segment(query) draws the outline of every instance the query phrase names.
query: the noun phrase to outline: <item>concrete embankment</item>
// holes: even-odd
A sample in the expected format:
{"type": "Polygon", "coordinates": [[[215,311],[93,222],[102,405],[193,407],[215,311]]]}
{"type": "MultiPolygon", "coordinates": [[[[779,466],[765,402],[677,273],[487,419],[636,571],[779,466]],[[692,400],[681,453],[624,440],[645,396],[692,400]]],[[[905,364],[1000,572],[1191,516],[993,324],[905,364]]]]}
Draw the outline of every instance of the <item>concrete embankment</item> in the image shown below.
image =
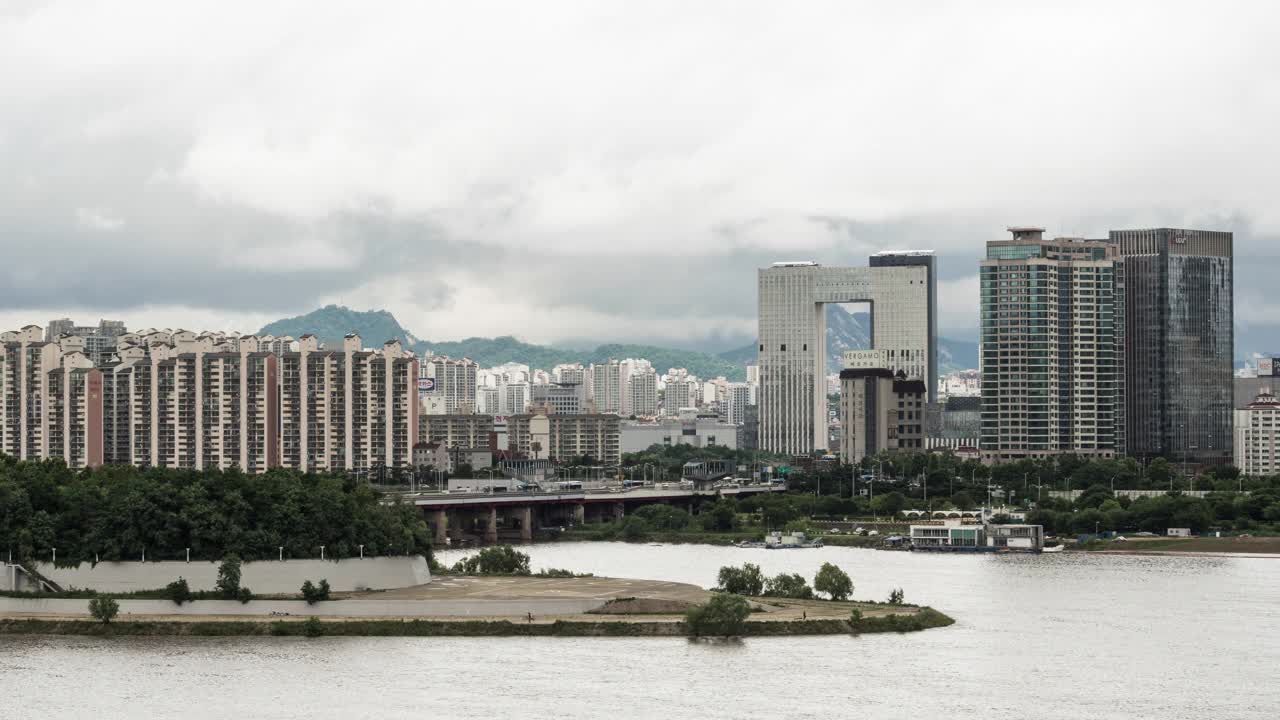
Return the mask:
{"type": "MultiPolygon", "coordinates": [[[[337,560],[295,560],[246,562],[242,564],[241,584],[259,594],[297,593],[303,582],[326,579],[334,592],[408,587],[429,583],[431,576],[426,559],[421,556],[356,558],[337,560]]],[[[162,588],[182,576],[194,592],[215,590],[220,563],[205,561],[162,561],[158,562],[118,562],[82,563],[73,567],[58,567],[50,563],[37,563],[36,568],[42,575],[65,589],[77,588],[106,593],[124,593],[162,588]]],[[[16,590],[0,586],[0,590],[16,590]]]]}

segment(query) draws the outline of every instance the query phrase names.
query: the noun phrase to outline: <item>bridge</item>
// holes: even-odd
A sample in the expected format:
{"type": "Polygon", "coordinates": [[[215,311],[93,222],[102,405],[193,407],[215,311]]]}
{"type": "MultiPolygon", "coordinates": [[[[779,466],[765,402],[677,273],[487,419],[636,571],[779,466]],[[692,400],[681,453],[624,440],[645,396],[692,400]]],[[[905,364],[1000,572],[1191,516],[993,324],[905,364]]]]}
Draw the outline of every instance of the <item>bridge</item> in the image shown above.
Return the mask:
{"type": "Polygon", "coordinates": [[[491,544],[504,540],[532,541],[534,530],[542,528],[555,528],[623,519],[628,511],[647,504],[666,503],[694,512],[701,502],[717,498],[786,491],[785,485],[777,483],[692,486],[674,483],[625,488],[620,486],[588,489],[493,493],[477,492],[432,492],[398,493],[402,500],[419,508],[431,526],[435,545],[457,544],[470,536],[491,544]]]}

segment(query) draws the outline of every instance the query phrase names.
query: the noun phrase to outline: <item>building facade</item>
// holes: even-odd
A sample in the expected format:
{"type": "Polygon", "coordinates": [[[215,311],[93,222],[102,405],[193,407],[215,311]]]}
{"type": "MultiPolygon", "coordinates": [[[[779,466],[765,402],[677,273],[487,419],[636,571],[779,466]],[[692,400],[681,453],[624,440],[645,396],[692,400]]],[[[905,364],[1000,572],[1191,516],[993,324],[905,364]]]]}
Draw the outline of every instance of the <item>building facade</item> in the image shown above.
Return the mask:
{"type": "Polygon", "coordinates": [[[429,355],[421,360],[421,378],[424,382],[420,384],[424,395],[443,398],[444,412],[448,414],[476,412],[477,396],[477,364],[468,358],[454,359],[439,355],[429,355]]]}
{"type": "Polygon", "coordinates": [[[688,445],[696,447],[708,447],[715,446],[738,449],[738,426],[721,420],[717,414],[701,414],[695,411],[687,411],[679,418],[661,418],[651,422],[623,421],[621,425],[621,445],[623,453],[641,452],[653,445],[668,447],[675,445],[688,445]]]}
{"type": "Polygon", "coordinates": [[[518,415],[507,418],[508,450],[523,457],[541,460],[564,461],[585,456],[592,458],[604,465],[616,465],[621,462],[620,439],[620,419],[616,414],[553,415],[518,415]]]}
{"type": "Polygon", "coordinates": [[[897,374],[887,368],[867,369],[852,368],[841,371],[840,426],[840,455],[842,463],[853,464],[884,450],[924,448],[924,414],[928,389],[923,380],[908,380],[900,370],[897,374]]]}
{"type": "Polygon", "coordinates": [[[1214,465],[1232,461],[1233,362],[1233,234],[1226,232],[1160,228],[1112,231],[1110,237],[1122,258],[1124,279],[1124,322],[1126,327],[1125,372],[1128,453],[1141,459],[1160,456],[1172,460],[1214,465]]]}
{"type": "Polygon", "coordinates": [[[495,429],[495,420],[493,415],[469,414],[455,414],[453,415],[420,415],[419,420],[419,435],[422,440],[441,443],[448,448],[490,448],[490,437],[495,429]]]}
{"type": "Polygon", "coordinates": [[[1,336],[0,381],[4,397],[0,426],[4,428],[2,452],[26,459],[62,458],[74,467],[114,464],[187,469],[238,467],[253,474],[275,466],[306,471],[408,468],[417,434],[417,360],[393,341],[377,352],[360,350],[359,338],[352,338],[342,351],[321,351],[312,336],[296,341],[300,350],[279,354],[262,351],[258,338],[182,331],[120,335],[113,364],[96,368],[83,352],[83,338],[64,335],[58,344],[39,341],[34,325],[1,336]]]}
{"type": "Polygon", "coordinates": [[[657,417],[658,410],[657,374],[651,369],[630,374],[627,385],[628,397],[627,415],[642,417],[657,417]]]}
{"type": "Polygon", "coordinates": [[[981,316],[980,367],[982,378],[981,413],[981,450],[986,460],[997,462],[1070,453],[1107,458],[1124,454],[1123,280],[1112,242],[1071,238],[1043,239],[1043,228],[1011,227],[1012,239],[988,242],[986,258],[980,262],[980,302],[981,316]]]}
{"type": "Polygon", "coordinates": [[[759,443],[763,450],[800,455],[827,449],[828,425],[826,392],[826,303],[871,302],[873,317],[872,346],[887,353],[890,369],[923,378],[936,363],[936,339],[930,303],[930,267],[925,264],[893,265],[870,267],[823,267],[813,262],[784,262],[759,270],[759,443]]]}
{"type": "Polygon", "coordinates": [[[621,414],[624,408],[627,376],[626,367],[621,362],[611,359],[605,363],[593,364],[591,368],[592,381],[591,386],[592,398],[596,404],[597,412],[621,414]]]}
{"type": "Polygon", "coordinates": [[[580,383],[552,383],[550,384],[533,386],[532,391],[531,406],[544,414],[583,414],[587,409],[587,402],[585,396],[585,386],[580,383]]]}
{"type": "Polygon", "coordinates": [[[1244,408],[1234,410],[1234,450],[1233,464],[1248,476],[1262,476],[1280,473],[1280,400],[1270,389],[1265,389],[1256,396],[1254,401],[1244,408]]]}

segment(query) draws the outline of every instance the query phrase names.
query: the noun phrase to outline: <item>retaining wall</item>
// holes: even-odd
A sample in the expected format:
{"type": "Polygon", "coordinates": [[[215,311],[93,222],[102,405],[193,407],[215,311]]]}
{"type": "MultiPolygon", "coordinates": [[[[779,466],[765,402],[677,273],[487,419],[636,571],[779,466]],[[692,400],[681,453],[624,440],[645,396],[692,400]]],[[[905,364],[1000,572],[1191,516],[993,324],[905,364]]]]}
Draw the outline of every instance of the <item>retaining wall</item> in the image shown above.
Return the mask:
{"type": "MultiPolygon", "coordinates": [[[[233,600],[205,600],[189,602],[179,606],[168,600],[117,600],[120,607],[118,619],[127,620],[129,615],[269,616],[273,613],[286,613],[295,616],[342,617],[449,617],[524,616],[527,612],[539,616],[581,614],[605,605],[606,600],[595,598],[538,598],[526,600],[349,600],[325,601],[309,605],[304,601],[282,600],[254,600],[244,604],[233,600]]],[[[0,615],[88,617],[88,601],[83,599],[49,599],[0,597],[0,615]]]]}
{"type": "MultiPolygon", "coordinates": [[[[333,591],[400,588],[429,583],[430,575],[426,560],[421,556],[406,557],[373,557],[360,559],[260,561],[242,563],[241,585],[258,594],[297,593],[304,581],[326,579],[333,591]]],[[[193,591],[214,590],[220,562],[203,562],[162,561],[158,562],[119,562],[83,563],[73,568],[60,568],[46,562],[36,566],[39,572],[65,589],[89,589],[101,592],[127,592],[162,588],[179,577],[184,577],[193,591]]]]}

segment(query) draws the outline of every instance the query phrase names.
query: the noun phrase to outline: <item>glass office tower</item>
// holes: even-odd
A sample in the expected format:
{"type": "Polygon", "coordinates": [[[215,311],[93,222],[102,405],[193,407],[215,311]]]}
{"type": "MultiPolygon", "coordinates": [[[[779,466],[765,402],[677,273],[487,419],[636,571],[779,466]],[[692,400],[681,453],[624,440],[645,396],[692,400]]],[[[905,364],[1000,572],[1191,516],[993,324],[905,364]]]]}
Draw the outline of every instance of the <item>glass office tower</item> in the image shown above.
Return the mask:
{"type": "Polygon", "coordinates": [[[1232,457],[1233,339],[1233,234],[1225,232],[1161,228],[1110,232],[1110,240],[1116,244],[1123,263],[1125,283],[1125,322],[1128,329],[1125,360],[1127,443],[1129,453],[1142,459],[1161,456],[1176,462],[1204,464],[1230,463],[1232,457]]]}

